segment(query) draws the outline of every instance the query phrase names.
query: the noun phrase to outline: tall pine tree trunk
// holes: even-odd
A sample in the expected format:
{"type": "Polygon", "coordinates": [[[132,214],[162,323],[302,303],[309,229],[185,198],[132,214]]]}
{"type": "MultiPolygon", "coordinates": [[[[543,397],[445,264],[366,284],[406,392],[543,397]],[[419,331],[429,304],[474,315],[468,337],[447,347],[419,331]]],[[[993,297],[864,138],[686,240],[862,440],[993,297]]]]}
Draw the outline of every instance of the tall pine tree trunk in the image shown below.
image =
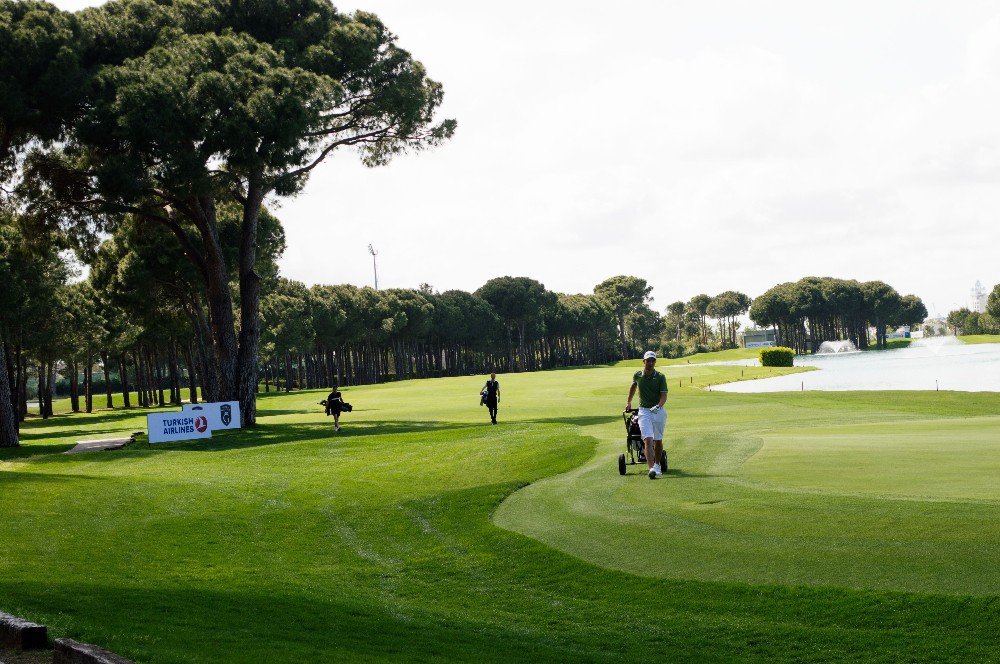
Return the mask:
{"type": "Polygon", "coordinates": [[[334,358],[333,358],[335,366],[335,385],[338,386],[342,384],[344,372],[343,361],[344,352],[343,347],[339,347],[335,352],[334,358]]]}
{"type": "Polygon", "coordinates": [[[4,343],[0,343],[0,448],[9,448],[19,446],[18,423],[11,390],[8,369],[7,352],[4,343]]]}
{"type": "Polygon", "coordinates": [[[167,361],[168,379],[170,395],[169,403],[176,406],[181,405],[179,370],[177,357],[176,342],[171,338],[168,342],[168,354],[167,361]]]}
{"type": "Polygon", "coordinates": [[[292,370],[291,353],[286,351],[285,356],[285,366],[284,371],[285,377],[285,392],[287,393],[291,391],[291,380],[292,370]]]}
{"type": "Polygon", "coordinates": [[[88,349],[85,360],[86,361],[84,377],[84,387],[85,409],[87,413],[92,413],[93,409],[93,353],[88,349]]]}
{"type": "Polygon", "coordinates": [[[152,360],[153,376],[156,384],[157,396],[157,405],[163,407],[166,403],[164,394],[163,365],[155,344],[152,348],[152,360]]]}
{"type": "Polygon", "coordinates": [[[28,369],[27,358],[25,354],[21,353],[18,363],[18,382],[16,398],[16,413],[20,422],[26,419],[28,410],[27,403],[27,391],[28,369]]]}
{"type": "Polygon", "coordinates": [[[192,357],[191,347],[190,343],[184,346],[183,351],[184,359],[188,375],[189,393],[189,399],[192,404],[198,403],[197,384],[196,372],[192,357]]]}
{"type": "Polygon", "coordinates": [[[56,378],[55,361],[48,361],[46,373],[46,388],[44,392],[44,397],[40,399],[45,418],[51,417],[54,413],[53,404],[55,389],[56,378]]]}
{"type": "Polygon", "coordinates": [[[240,312],[240,328],[238,352],[236,397],[240,402],[242,426],[254,426],[256,422],[256,395],[258,383],[258,366],[260,331],[260,278],[256,271],[258,221],[266,192],[263,183],[263,171],[250,172],[247,182],[247,194],[244,201],[239,260],[240,312]]]}
{"type": "Polygon", "coordinates": [[[129,389],[129,384],[127,372],[127,357],[124,351],[119,354],[119,367],[121,388],[123,397],[123,408],[131,408],[129,389]]]}
{"type": "Polygon", "coordinates": [[[48,372],[47,365],[44,361],[40,361],[38,368],[38,386],[37,395],[39,411],[39,416],[46,420],[48,416],[45,404],[46,400],[45,397],[48,390],[47,384],[48,380],[48,372]]]}
{"type": "MultiPolygon", "coordinates": [[[[209,397],[215,401],[228,401],[236,398],[239,367],[237,341],[232,297],[229,286],[228,271],[217,225],[216,202],[210,195],[191,201],[191,208],[199,211],[198,224],[205,250],[205,269],[207,292],[207,300],[211,330],[214,369],[217,377],[216,392],[209,397]]],[[[243,412],[244,424],[247,412],[243,412]]]]}
{"type": "Polygon", "coordinates": [[[142,354],[137,347],[133,352],[133,358],[135,366],[135,372],[138,407],[145,408],[149,406],[147,378],[142,354]]]}
{"type": "Polygon", "coordinates": [[[212,336],[212,330],[204,315],[204,308],[199,297],[195,293],[185,307],[195,332],[193,341],[195,351],[192,356],[197,366],[197,381],[200,385],[202,398],[206,401],[219,401],[218,374],[218,364],[216,360],[215,348],[212,336]]]}
{"type": "Polygon", "coordinates": [[[67,369],[70,374],[70,391],[71,409],[73,413],[80,413],[79,388],[79,366],[77,361],[74,360],[68,363],[67,369]]]}
{"type": "Polygon", "coordinates": [[[10,352],[6,337],[0,334],[0,344],[3,348],[0,351],[1,359],[3,360],[7,377],[8,387],[11,397],[11,405],[16,416],[15,400],[17,393],[18,372],[16,367],[14,354],[10,352]]]}
{"type": "Polygon", "coordinates": [[[109,356],[107,351],[101,351],[102,369],[105,383],[106,399],[106,408],[110,409],[113,408],[113,398],[111,381],[110,376],[110,371],[109,356]]]}

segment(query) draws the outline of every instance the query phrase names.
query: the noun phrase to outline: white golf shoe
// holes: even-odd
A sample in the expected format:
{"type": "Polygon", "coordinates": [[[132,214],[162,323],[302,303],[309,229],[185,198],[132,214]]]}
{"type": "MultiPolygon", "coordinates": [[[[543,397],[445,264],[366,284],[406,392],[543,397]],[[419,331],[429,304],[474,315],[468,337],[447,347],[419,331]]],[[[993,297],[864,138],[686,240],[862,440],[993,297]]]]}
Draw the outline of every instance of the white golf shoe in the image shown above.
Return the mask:
{"type": "Polygon", "coordinates": [[[659,465],[658,463],[654,465],[653,470],[655,472],[655,476],[658,478],[662,477],[663,473],[662,474],[660,463],[659,465]]]}
{"type": "Polygon", "coordinates": [[[655,479],[659,476],[658,475],[656,471],[655,468],[649,470],[648,475],[649,479],[655,479]]]}

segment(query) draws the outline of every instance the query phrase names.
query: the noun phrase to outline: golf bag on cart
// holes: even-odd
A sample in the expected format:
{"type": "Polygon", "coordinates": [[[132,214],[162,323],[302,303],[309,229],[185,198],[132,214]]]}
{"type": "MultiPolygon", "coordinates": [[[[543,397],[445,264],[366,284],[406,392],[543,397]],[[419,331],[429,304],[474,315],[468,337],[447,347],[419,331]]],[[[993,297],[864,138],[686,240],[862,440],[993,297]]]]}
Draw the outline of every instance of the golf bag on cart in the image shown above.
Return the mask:
{"type": "MultiPolygon", "coordinates": [[[[618,466],[621,476],[626,474],[626,465],[646,464],[645,448],[639,424],[638,409],[631,409],[622,412],[626,433],[626,453],[618,455],[618,466]]],[[[662,450],[660,460],[661,469],[664,473],[668,470],[666,450],[662,450]]]]}

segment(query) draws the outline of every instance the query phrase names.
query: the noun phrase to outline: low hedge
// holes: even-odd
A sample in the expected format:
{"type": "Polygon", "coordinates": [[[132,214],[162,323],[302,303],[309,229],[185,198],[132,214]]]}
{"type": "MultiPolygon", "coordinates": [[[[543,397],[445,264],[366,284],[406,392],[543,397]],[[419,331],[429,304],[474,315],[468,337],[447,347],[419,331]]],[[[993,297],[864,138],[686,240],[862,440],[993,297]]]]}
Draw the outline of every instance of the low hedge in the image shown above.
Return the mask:
{"type": "Polygon", "coordinates": [[[794,350],[786,347],[770,347],[760,349],[760,361],[762,366],[777,367],[789,367],[793,366],[794,350]]]}

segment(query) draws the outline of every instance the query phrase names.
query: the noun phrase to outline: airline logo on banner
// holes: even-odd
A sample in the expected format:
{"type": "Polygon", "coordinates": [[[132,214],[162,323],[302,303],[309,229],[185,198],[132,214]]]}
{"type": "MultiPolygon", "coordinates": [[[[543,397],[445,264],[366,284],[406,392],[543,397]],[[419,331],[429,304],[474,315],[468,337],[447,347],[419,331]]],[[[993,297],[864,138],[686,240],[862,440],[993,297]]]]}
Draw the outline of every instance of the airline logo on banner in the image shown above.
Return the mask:
{"type": "Polygon", "coordinates": [[[182,406],[182,412],[186,414],[197,414],[204,415],[208,420],[209,426],[213,430],[241,429],[241,415],[239,401],[231,401],[229,402],[211,402],[199,404],[186,404],[182,406]]]}
{"type": "Polygon", "coordinates": [[[185,413],[169,412],[167,413],[156,413],[147,415],[147,430],[150,443],[170,442],[206,438],[211,438],[211,429],[209,419],[204,415],[196,413],[185,413]]]}

